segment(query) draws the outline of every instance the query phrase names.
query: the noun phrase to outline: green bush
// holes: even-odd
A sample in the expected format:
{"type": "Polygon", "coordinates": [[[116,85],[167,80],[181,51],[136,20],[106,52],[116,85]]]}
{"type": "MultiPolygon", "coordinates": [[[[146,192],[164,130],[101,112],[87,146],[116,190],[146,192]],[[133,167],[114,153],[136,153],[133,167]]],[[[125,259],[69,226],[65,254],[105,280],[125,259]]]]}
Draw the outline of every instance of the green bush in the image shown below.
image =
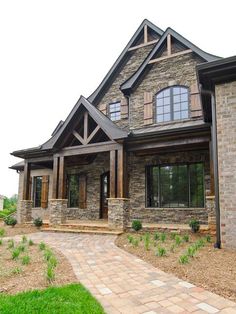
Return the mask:
{"type": "Polygon", "coordinates": [[[194,218],[189,221],[189,225],[191,229],[194,233],[198,232],[200,228],[200,221],[194,218]]]}
{"type": "Polygon", "coordinates": [[[9,239],[8,242],[8,247],[9,249],[14,248],[14,246],[15,244],[13,239],[9,239]]]}
{"type": "Polygon", "coordinates": [[[211,236],[210,235],[206,235],[206,237],[205,238],[208,243],[212,242],[211,241],[211,236]]]}
{"type": "Polygon", "coordinates": [[[177,235],[176,234],[175,241],[176,246],[179,246],[180,245],[182,241],[181,242],[181,237],[177,235]]]}
{"type": "Polygon", "coordinates": [[[35,226],[39,228],[40,227],[43,225],[43,220],[39,217],[37,218],[35,218],[33,222],[35,226]]]}
{"type": "Polygon", "coordinates": [[[14,227],[17,223],[17,222],[16,218],[15,218],[11,216],[7,216],[4,220],[4,223],[7,225],[14,227]]]}
{"type": "Polygon", "coordinates": [[[133,220],[132,223],[132,229],[135,229],[133,230],[138,231],[142,229],[142,224],[140,220],[133,220]]]}
{"type": "Polygon", "coordinates": [[[146,233],[144,237],[144,245],[146,250],[149,250],[150,248],[150,234],[148,233],[146,233]]]}
{"type": "Polygon", "coordinates": [[[46,278],[50,283],[55,280],[55,274],[54,267],[49,264],[48,264],[46,272],[46,278]]]}
{"type": "Polygon", "coordinates": [[[184,236],[183,234],[183,239],[185,242],[189,242],[189,236],[190,235],[186,234],[184,236]]]}
{"type": "Polygon", "coordinates": [[[171,232],[170,235],[171,240],[174,240],[177,235],[177,233],[175,232],[171,232]]]}
{"type": "Polygon", "coordinates": [[[5,229],[1,228],[0,229],[0,237],[3,237],[5,234],[5,229]]]}
{"type": "Polygon", "coordinates": [[[134,240],[133,236],[129,235],[127,236],[128,242],[132,244],[133,242],[133,238],[134,240]]]}
{"type": "Polygon", "coordinates": [[[195,246],[191,246],[187,248],[187,255],[190,257],[194,257],[196,253],[196,251],[197,251],[195,246]]]}
{"type": "Polygon", "coordinates": [[[162,242],[165,242],[166,238],[166,234],[164,232],[162,233],[161,234],[160,238],[162,242]]]}
{"type": "Polygon", "coordinates": [[[51,257],[48,262],[49,265],[52,265],[50,266],[55,268],[57,265],[57,260],[55,256],[54,255],[52,256],[51,257]]]}
{"type": "Polygon", "coordinates": [[[25,245],[21,244],[17,246],[19,247],[18,248],[20,252],[24,252],[25,250],[25,245]]]}
{"type": "Polygon", "coordinates": [[[189,263],[189,259],[187,255],[181,255],[179,258],[179,263],[181,264],[185,264],[189,263]]]}
{"type": "Polygon", "coordinates": [[[23,270],[19,267],[15,267],[11,272],[11,273],[16,275],[21,273],[22,271],[23,270]]]}
{"type": "Polygon", "coordinates": [[[27,238],[24,234],[22,237],[22,241],[21,239],[22,243],[26,243],[27,242],[27,238]]]}
{"type": "Polygon", "coordinates": [[[44,257],[46,261],[50,261],[49,260],[53,255],[52,251],[50,249],[46,249],[44,252],[44,257]]]}
{"type": "Polygon", "coordinates": [[[4,244],[3,243],[3,240],[1,238],[0,240],[0,245],[4,244]]]}
{"type": "Polygon", "coordinates": [[[34,243],[32,239],[29,239],[28,243],[30,247],[31,246],[35,244],[34,243]]]}
{"type": "Polygon", "coordinates": [[[39,247],[40,250],[42,251],[46,249],[46,244],[44,242],[40,242],[39,247]]]}
{"type": "Polygon", "coordinates": [[[166,249],[163,247],[159,247],[157,250],[156,255],[160,257],[166,256],[166,249]]]}
{"type": "Polygon", "coordinates": [[[157,232],[155,232],[154,235],[154,240],[158,241],[160,238],[160,234],[157,232]]]}
{"type": "Polygon", "coordinates": [[[21,250],[20,252],[19,248],[15,248],[12,252],[12,259],[14,260],[18,258],[20,254],[21,250]]]}
{"type": "Polygon", "coordinates": [[[28,255],[26,255],[22,257],[22,265],[28,265],[30,262],[30,256],[28,255]]]}

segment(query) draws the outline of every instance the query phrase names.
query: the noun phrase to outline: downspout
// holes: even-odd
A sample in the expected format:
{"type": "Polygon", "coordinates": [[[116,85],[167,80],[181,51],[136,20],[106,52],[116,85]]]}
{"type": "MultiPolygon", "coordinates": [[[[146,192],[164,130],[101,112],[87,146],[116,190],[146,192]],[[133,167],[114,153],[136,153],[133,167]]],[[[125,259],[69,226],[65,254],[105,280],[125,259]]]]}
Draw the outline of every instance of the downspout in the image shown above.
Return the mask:
{"type": "Polygon", "coordinates": [[[211,127],[212,149],[212,152],[214,175],[215,201],[216,223],[216,242],[213,247],[220,249],[221,247],[221,230],[220,213],[219,192],[219,182],[218,161],[218,150],[217,133],[217,129],[216,108],[215,95],[212,91],[208,90],[201,90],[201,93],[204,94],[209,95],[211,98],[212,124],[211,127]]]}

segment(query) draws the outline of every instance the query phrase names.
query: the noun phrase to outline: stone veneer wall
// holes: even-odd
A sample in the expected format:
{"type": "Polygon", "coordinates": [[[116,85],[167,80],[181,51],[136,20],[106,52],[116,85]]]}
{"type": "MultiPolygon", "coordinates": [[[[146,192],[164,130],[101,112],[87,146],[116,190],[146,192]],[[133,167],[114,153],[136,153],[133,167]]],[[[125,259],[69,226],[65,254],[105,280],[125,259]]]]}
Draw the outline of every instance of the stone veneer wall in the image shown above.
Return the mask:
{"type": "Polygon", "coordinates": [[[139,157],[132,154],[129,157],[128,171],[130,207],[131,209],[130,216],[130,220],[137,219],[150,223],[188,223],[189,219],[196,216],[203,224],[208,224],[208,210],[205,208],[145,208],[145,165],[154,165],[167,163],[196,162],[204,162],[205,184],[205,195],[208,195],[210,191],[210,183],[209,156],[208,151],[191,151],[193,152],[171,153],[165,154],[139,157]]]}
{"type": "Polygon", "coordinates": [[[81,165],[77,167],[71,167],[66,169],[66,173],[81,173],[86,174],[87,180],[87,208],[83,209],[79,208],[66,208],[66,214],[67,218],[72,219],[99,219],[100,213],[100,176],[105,172],[109,171],[109,153],[99,153],[95,159],[91,164],[85,165],[81,165]]]}
{"type": "Polygon", "coordinates": [[[219,85],[215,87],[216,97],[217,129],[218,145],[219,189],[220,197],[221,225],[222,244],[228,247],[236,248],[236,81],[230,83],[219,85]]]}
{"type": "MultiPolygon", "coordinates": [[[[52,198],[52,171],[53,170],[49,169],[44,168],[46,169],[31,170],[30,174],[33,182],[33,177],[38,176],[49,175],[49,191],[48,200],[52,198]]],[[[23,185],[24,173],[22,170],[19,175],[18,197],[17,212],[17,218],[19,221],[20,217],[19,215],[20,209],[20,203],[23,197],[23,185]]],[[[49,208],[44,209],[40,208],[34,208],[33,206],[32,211],[32,217],[33,219],[39,217],[43,218],[44,219],[48,219],[49,217],[49,208]]],[[[31,198],[33,194],[33,187],[32,185],[31,194],[31,198]]]]}
{"type": "MultiPolygon", "coordinates": [[[[195,68],[198,63],[203,63],[200,59],[192,54],[188,54],[186,55],[180,56],[155,63],[151,69],[144,78],[141,82],[136,90],[131,94],[130,99],[130,128],[133,129],[144,127],[144,92],[149,92],[153,93],[153,106],[155,101],[155,94],[164,88],[173,85],[181,85],[188,86],[189,88],[197,82],[196,72],[195,68]]],[[[192,108],[193,109],[190,103],[190,112],[192,108]]]]}
{"type": "MultiPolygon", "coordinates": [[[[153,48],[153,44],[145,47],[137,49],[131,52],[130,53],[130,58],[121,70],[114,81],[111,86],[100,101],[98,105],[98,109],[102,110],[108,106],[109,104],[113,102],[125,100],[125,98],[123,94],[120,90],[120,85],[126,81],[138,68],[144,60],[148,54],[153,48]]],[[[118,126],[127,129],[129,125],[128,124],[128,118],[125,118],[115,122],[118,126]]]]}

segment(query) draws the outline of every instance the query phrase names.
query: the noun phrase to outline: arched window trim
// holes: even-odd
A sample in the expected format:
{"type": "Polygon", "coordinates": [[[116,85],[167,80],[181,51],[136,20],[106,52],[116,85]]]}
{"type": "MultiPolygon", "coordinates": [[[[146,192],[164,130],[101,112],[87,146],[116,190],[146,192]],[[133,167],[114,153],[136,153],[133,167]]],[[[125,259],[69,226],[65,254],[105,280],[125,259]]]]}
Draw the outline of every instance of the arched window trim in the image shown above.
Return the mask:
{"type": "Polygon", "coordinates": [[[181,120],[185,120],[190,118],[190,90],[188,86],[182,85],[173,85],[164,88],[158,91],[155,95],[155,105],[154,109],[155,119],[156,123],[161,123],[181,120]],[[187,106],[188,106],[186,110],[181,110],[181,103],[183,102],[180,102],[180,109],[179,111],[181,116],[181,113],[187,111],[187,117],[181,118],[183,117],[178,118],[174,118],[174,97],[173,92],[176,87],[182,88],[186,89],[187,99],[187,106]],[[166,120],[164,120],[164,103],[163,106],[163,114],[158,114],[157,98],[159,94],[169,89],[170,91],[170,119],[166,120]],[[158,121],[158,115],[163,115],[163,119],[162,121],[158,121]]]}

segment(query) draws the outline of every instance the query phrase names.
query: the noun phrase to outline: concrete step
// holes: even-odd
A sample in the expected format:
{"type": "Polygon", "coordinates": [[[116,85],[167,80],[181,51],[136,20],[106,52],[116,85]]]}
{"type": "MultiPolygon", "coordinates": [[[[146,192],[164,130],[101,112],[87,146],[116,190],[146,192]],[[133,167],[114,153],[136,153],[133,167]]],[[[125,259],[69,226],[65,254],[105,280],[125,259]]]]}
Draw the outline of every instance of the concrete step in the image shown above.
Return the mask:
{"type": "Polygon", "coordinates": [[[50,227],[44,228],[44,227],[40,229],[42,230],[40,231],[45,232],[56,232],[73,233],[79,233],[96,234],[105,234],[114,235],[118,235],[123,233],[122,231],[104,230],[98,230],[80,229],[63,228],[61,227],[50,227]]]}

